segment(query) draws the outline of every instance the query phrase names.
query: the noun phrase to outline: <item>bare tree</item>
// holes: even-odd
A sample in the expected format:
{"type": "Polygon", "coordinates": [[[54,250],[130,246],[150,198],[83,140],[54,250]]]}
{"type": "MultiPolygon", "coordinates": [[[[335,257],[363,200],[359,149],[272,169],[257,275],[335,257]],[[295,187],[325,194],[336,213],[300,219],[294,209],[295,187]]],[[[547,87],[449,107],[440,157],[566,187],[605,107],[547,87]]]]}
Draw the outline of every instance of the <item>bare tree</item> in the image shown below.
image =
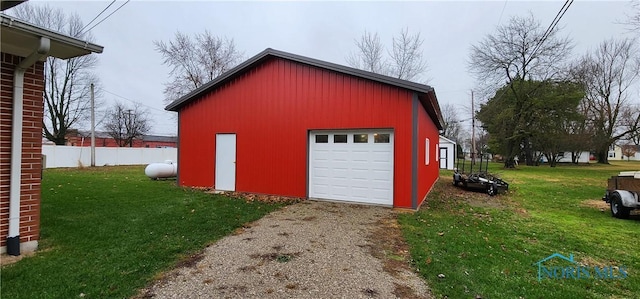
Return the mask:
{"type": "Polygon", "coordinates": [[[472,46],[468,68],[475,76],[478,81],[485,89],[484,93],[488,96],[499,90],[502,94],[496,95],[491,98],[499,98],[509,93],[514,102],[511,120],[512,124],[504,134],[508,144],[504,145],[502,153],[505,157],[505,166],[513,165],[513,158],[521,152],[527,165],[534,165],[536,161],[530,139],[531,134],[529,125],[534,114],[528,113],[531,100],[527,94],[532,91],[527,84],[513,84],[534,81],[542,83],[558,77],[562,73],[564,61],[568,58],[573,46],[569,39],[558,35],[559,29],[555,28],[547,32],[533,16],[527,17],[512,17],[507,24],[499,26],[494,34],[488,35],[477,44],[472,46]]]}
{"type": "Polygon", "coordinates": [[[489,153],[489,142],[490,136],[486,130],[479,128],[477,135],[475,139],[475,143],[478,154],[481,155],[489,153]]]}
{"type": "Polygon", "coordinates": [[[441,110],[444,122],[443,126],[442,135],[445,137],[458,143],[462,142],[462,134],[463,130],[462,128],[461,121],[458,116],[458,111],[453,104],[448,103],[443,105],[441,110]]]}
{"type": "Polygon", "coordinates": [[[631,4],[630,2],[631,8],[631,12],[628,16],[628,19],[626,23],[628,26],[630,31],[639,33],[640,29],[640,0],[631,0],[631,4]]]}
{"type": "Polygon", "coordinates": [[[366,30],[359,40],[355,41],[358,51],[354,53],[349,54],[346,59],[348,64],[353,67],[380,74],[386,74],[387,68],[383,60],[384,48],[377,33],[372,34],[366,30]]]}
{"type": "MultiPolygon", "coordinates": [[[[629,133],[621,139],[627,140],[633,143],[633,144],[640,145],[640,98],[636,98],[637,100],[635,104],[630,104],[624,108],[621,114],[621,131],[625,131],[629,133]]],[[[638,68],[640,68],[640,60],[638,63],[638,68]]]]}
{"type": "Polygon", "coordinates": [[[623,157],[627,157],[628,162],[629,161],[631,157],[635,156],[637,149],[638,146],[633,144],[626,144],[621,146],[621,150],[623,157]]]}
{"type": "Polygon", "coordinates": [[[160,53],[164,59],[163,63],[171,68],[170,74],[172,77],[172,81],[165,83],[165,102],[170,102],[211,81],[220,75],[238,64],[243,57],[243,53],[237,50],[234,40],[215,36],[208,31],[198,34],[191,36],[177,31],[173,40],[166,43],[163,41],[154,41],[156,51],[160,53]]]}
{"type": "Polygon", "coordinates": [[[107,114],[105,119],[104,128],[108,135],[112,137],[120,147],[133,146],[133,142],[134,140],[143,136],[150,130],[150,121],[147,116],[148,112],[140,106],[136,104],[131,108],[121,103],[115,103],[107,114]]]}
{"type": "MultiPolygon", "coordinates": [[[[88,119],[90,111],[90,83],[99,84],[97,76],[91,70],[97,65],[97,55],[88,55],[65,60],[49,57],[45,63],[45,92],[43,93],[44,107],[43,130],[46,138],[58,145],[64,145],[66,141],[66,136],[69,129],[83,121],[88,119]]],[[[92,41],[94,37],[90,34],[81,32],[84,25],[78,14],[67,14],[61,9],[55,9],[47,5],[36,6],[27,4],[14,7],[11,12],[17,17],[33,24],[66,34],[83,40],[92,41]]],[[[99,98],[98,92],[95,98],[99,98]]]]}
{"type": "Polygon", "coordinates": [[[414,34],[410,34],[407,27],[401,31],[399,35],[392,38],[392,47],[391,51],[387,51],[388,59],[384,58],[385,47],[383,46],[377,33],[364,32],[360,39],[355,41],[358,50],[346,57],[347,63],[352,67],[361,69],[410,81],[418,81],[423,74],[427,71],[427,63],[423,57],[422,46],[424,41],[419,33],[414,34]]]}
{"type": "Polygon", "coordinates": [[[469,65],[469,69],[475,76],[478,81],[495,90],[505,83],[509,84],[515,80],[529,80],[544,81],[558,76],[564,68],[564,62],[568,58],[573,46],[571,41],[566,37],[558,36],[559,29],[556,27],[545,36],[545,32],[538,21],[531,14],[527,17],[512,17],[507,24],[497,27],[496,33],[487,36],[477,45],[472,45],[469,65]]]}
{"type": "Polygon", "coordinates": [[[408,29],[406,28],[401,31],[399,36],[393,38],[393,45],[392,50],[389,54],[392,62],[390,66],[392,76],[405,80],[414,80],[419,75],[425,72],[427,68],[427,65],[423,58],[422,49],[423,40],[420,35],[420,33],[413,34],[409,34],[408,29]]]}
{"type": "Polygon", "coordinates": [[[639,128],[640,118],[640,113],[634,109],[630,99],[631,88],[639,77],[640,64],[636,56],[638,51],[634,40],[629,39],[609,40],[602,42],[598,48],[591,52],[586,54],[576,62],[573,68],[573,73],[576,78],[583,86],[586,92],[584,101],[587,108],[585,117],[594,130],[592,141],[599,163],[608,163],[608,147],[617,141],[636,132],[639,128]]]}
{"type": "Polygon", "coordinates": [[[576,120],[567,122],[564,127],[568,135],[564,137],[565,141],[563,150],[570,151],[571,155],[572,163],[577,164],[579,163],[579,159],[582,152],[589,151],[592,147],[592,137],[594,134],[594,129],[592,125],[585,117],[589,108],[585,101],[583,100],[578,105],[576,112],[578,116],[576,120]]]}

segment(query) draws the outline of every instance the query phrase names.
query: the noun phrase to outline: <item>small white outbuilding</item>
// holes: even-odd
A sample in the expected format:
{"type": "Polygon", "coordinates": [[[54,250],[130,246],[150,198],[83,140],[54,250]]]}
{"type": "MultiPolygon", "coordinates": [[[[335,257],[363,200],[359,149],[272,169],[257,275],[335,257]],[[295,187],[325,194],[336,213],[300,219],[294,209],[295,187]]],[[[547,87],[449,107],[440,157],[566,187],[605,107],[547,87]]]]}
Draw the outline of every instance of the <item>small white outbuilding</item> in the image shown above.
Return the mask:
{"type": "Polygon", "coordinates": [[[455,166],[456,148],[456,142],[453,141],[443,136],[439,136],[439,153],[438,153],[440,169],[444,169],[453,170],[455,166]]]}

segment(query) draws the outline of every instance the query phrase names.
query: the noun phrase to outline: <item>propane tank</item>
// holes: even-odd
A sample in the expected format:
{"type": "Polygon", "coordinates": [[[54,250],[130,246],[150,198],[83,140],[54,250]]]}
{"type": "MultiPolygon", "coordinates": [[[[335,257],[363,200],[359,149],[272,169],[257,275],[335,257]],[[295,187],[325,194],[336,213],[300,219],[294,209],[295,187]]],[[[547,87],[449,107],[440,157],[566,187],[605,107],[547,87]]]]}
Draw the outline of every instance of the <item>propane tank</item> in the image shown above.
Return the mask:
{"type": "Polygon", "coordinates": [[[171,178],[177,176],[177,164],[170,160],[167,160],[163,163],[152,163],[148,165],[145,169],[145,175],[154,180],[161,178],[171,178]]]}

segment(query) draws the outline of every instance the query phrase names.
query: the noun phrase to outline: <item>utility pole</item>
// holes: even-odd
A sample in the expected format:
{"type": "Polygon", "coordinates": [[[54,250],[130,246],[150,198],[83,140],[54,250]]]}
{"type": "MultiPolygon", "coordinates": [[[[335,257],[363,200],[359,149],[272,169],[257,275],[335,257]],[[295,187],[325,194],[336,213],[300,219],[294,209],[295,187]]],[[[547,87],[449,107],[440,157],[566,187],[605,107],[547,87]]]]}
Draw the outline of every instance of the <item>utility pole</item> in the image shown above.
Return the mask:
{"type": "Polygon", "coordinates": [[[471,104],[472,124],[472,155],[471,153],[472,164],[475,164],[476,147],[475,140],[475,117],[474,98],[474,92],[475,91],[471,90],[471,104]]]}
{"type": "Polygon", "coordinates": [[[129,147],[132,147],[133,139],[131,136],[132,136],[132,125],[131,114],[132,110],[131,109],[127,109],[127,122],[126,128],[127,134],[127,138],[129,141],[129,147]]]}
{"type": "Polygon", "coordinates": [[[95,108],[94,89],[94,85],[95,84],[91,83],[90,88],[91,116],[91,167],[95,167],[95,108]]]}

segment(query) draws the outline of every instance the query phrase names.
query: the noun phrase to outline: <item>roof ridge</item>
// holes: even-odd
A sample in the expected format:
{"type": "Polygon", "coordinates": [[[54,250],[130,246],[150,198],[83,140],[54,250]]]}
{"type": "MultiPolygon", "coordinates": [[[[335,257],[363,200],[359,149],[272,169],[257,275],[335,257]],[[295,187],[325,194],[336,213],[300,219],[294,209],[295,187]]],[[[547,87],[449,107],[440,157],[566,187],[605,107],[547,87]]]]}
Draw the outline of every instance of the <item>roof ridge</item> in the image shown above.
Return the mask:
{"type": "Polygon", "coordinates": [[[165,107],[165,110],[176,111],[183,105],[192,99],[213,89],[219,84],[231,79],[243,72],[242,71],[249,68],[270,56],[276,57],[309,65],[342,73],[391,85],[423,93],[435,93],[434,88],[428,85],[392,77],[371,72],[317,59],[270,48],[269,47],[231,69],[205,84],[174,101],[165,107]]]}

